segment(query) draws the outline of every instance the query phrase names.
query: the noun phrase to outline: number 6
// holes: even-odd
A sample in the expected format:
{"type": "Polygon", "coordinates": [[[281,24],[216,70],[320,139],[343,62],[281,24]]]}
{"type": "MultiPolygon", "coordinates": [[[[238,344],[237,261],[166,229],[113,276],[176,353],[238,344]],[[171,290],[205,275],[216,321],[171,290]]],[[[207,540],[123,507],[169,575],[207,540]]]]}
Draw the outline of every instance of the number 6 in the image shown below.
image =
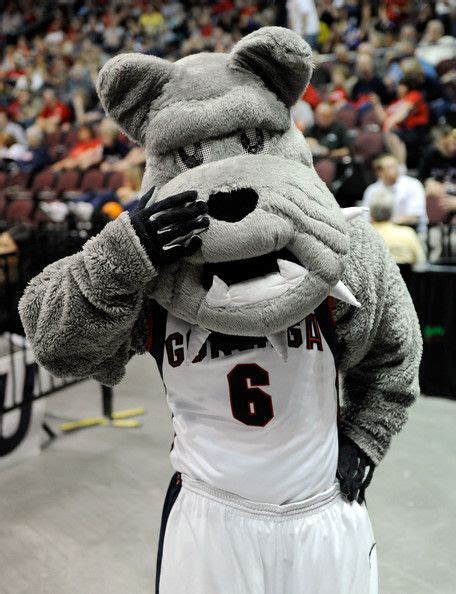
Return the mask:
{"type": "Polygon", "coordinates": [[[257,386],[269,386],[270,385],[268,372],[256,364],[238,364],[228,373],[227,377],[229,386],[231,406],[233,417],[246,425],[263,427],[267,425],[274,416],[272,397],[257,386]]]}

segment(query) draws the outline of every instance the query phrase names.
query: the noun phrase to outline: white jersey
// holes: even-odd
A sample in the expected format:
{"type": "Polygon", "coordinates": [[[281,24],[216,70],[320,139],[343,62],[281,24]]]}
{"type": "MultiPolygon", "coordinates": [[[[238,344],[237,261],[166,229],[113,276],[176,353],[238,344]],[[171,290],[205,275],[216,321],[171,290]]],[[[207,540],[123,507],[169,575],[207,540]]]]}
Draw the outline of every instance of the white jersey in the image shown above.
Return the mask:
{"type": "Polygon", "coordinates": [[[186,361],[188,341],[192,326],[168,313],[163,320],[160,340],[159,324],[155,324],[154,341],[158,347],[154,351],[166,388],[168,404],[172,412],[175,437],[171,454],[171,462],[176,471],[214,487],[254,501],[281,504],[300,501],[330,488],[335,482],[338,453],[336,371],[335,359],[315,315],[311,314],[300,323],[288,329],[288,358],[285,363],[265,338],[246,338],[211,334],[192,363],[186,361]]]}

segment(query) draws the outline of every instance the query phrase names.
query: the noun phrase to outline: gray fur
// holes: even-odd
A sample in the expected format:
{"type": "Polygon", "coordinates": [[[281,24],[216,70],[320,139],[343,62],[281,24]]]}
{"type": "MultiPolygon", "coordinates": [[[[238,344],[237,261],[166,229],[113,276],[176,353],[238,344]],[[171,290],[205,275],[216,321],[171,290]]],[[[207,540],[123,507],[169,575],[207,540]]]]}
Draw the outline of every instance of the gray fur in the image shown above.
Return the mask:
{"type": "Polygon", "coordinates": [[[103,233],[87,242],[81,252],[58,261],[45,268],[41,274],[32,280],[19,304],[19,311],[36,357],[39,362],[57,377],[92,377],[107,385],[113,385],[120,382],[132,350],[141,351],[139,345],[144,344],[141,328],[132,329],[143,320],[140,315],[146,284],[151,283],[156,274],[131,225],[128,215],[124,213],[115,221],[107,225],[103,233]]]}
{"type": "Polygon", "coordinates": [[[349,247],[345,221],[337,204],[327,188],[312,169],[294,161],[271,155],[248,155],[244,154],[209,163],[182,173],[163,186],[154,196],[157,201],[190,188],[197,190],[200,198],[207,201],[211,193],[240,188],[253,188],[259,196],[257,208],[245,218],[235,224],[212,219],[209,230],[202,236],[203,242],[200,254],[191,259],[193,263],[182,262],[162,271],[153,297],[176,316],[215,331],[245,335],[267,335],[281,330],[301,320],[321,302],[341,277],[349,247]],[[201,263],[240,260],[279,250],[288,247],[309,271],[309,275],[298,286],[281,297],[250,306],[215,308],[208,306],[204,300],[206,293],[199,282],[201,263]]]}
{"type": "Polygon", "coordinates": [[[100,71],[97,82],[97,88],[103,107],[130,137],[140,144],[144,143],[145,127],[148,121],[148,113],[151,103],[162,91],[163,87],[172,75],[173,67],[169,62],[156,57],[130,53],[118,55],[107,62],[100,71]]]}
{"type": "Polygon", "coordinates": [[[229,56],[204,54],[188,57],[172,65],[156,58],[123,56],[110,60],[99,75],[99,91],[106,108],[130,136],[146,146],[147,162],[142,190],[157,186],[155,201],[184,190],[198,190],[200,199],[207,200],[212,193],[238,188],[254,188],[260,196],[256,209],[237,224],[211,219],[201,250],[188,259],[158,272],[152,267],[125,213],[85,245],[82,252],[49,266],[31,282],[20,303],[21,318],[38,360],[57,376],[93,377],[109,385],[119,382],[131,353],[144,351],[145,337],[144,307],[152,297],[180,318],[212,330],[233,334],[267,335],[299,321],[326,297],[340,278],[362,304],[361,310],[336,302],[337,330],[342,348],[342,370],[344,374],[344,403],[342,419],[344,429],[376,463],[383,457],[392,437],[406,420],[406,409],[419,393],[417,378],[421,349],[419,326],[405,286],[382,241],[367,222],[346,223],[336,202],[315,172],[305,140],[292,125],[287,107],[307,80],[312,67],[307,46],[292,32],[275,28],[266,28],[243,39],[229,56]],[[249,258],[287,247],[310,272],[298,285],[277,298],[246,307],[210,307],[200,280],[202,263],[249,258]],[[203,164],[185,172],[175,150],[200,141],[205,144],[207,158],[203,164]],[[239,139],[239,131],[255,128],[264,130],[267,138],[262,154],[245,154],[239,139]],[[288,81],[289,95],[280,87],[288,81]],[[268,51],[271,71],[266,73],[268,51]]]}
{"type": "Polygon", "coordinates": [[[389,254],[385,244],[376,231],[366,221],[356,221],[350,224],[350,253],[343,280],[361,302],[361,308],[357,309],[335,300],[336,331],[343,353],[341,364],[344,404],[342,410],[342,425],[344,432],[356,442],[371,458],[376,464],[381,460],[389,446],[392,436],[400,431],[407,419],[407,409],[419,394],[418,374],[422,351],[422,340],[419,324],[412,301],[397,266],[389,254]]]}
{"type": "Polygon", "coordinates": [[[289,30],[278,27],[262,28],[237,43],[231,55],[230,63],[234,69],[246,69],[259,76],[270,90],[274,92],[287,107],[291,107],[300,97],[309,83],[313,69],[312,58],[312,51],[309,45],[297,35],[290,35],[289,30]]]}

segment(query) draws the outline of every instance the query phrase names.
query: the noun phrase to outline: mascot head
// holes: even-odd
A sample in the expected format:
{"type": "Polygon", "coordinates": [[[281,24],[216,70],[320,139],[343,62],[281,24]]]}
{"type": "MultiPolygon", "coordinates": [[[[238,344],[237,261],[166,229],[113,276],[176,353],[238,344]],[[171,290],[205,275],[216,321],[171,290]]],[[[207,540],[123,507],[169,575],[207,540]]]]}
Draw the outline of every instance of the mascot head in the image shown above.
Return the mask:
{"type": "Polygon", "coordinates": [[[211,226],[202,236],[202,247],[196,254],[162,270],[150,288],[153,298],[176,316],[209,331],[231,334],[270,337],[271,343],[279,340],[286,328],[302,320],[331,293],[356,305],[356,301],[340,281],[348,255],[349,239],[344,214],[313,168],[311,154],[303,136],[290,120],[290,108],[299,98],[308,84],[312,71],[312,50],[298,35],[284,28],[265,27],[249,35],[236,44],[229,55],[204,53],[190,56],[173,63],[151,56],[125,53],[108,61],[99,73],[98,91],[105,110],[131,138],[145,148],[147,161],[142,190],[156,188],[151,200],[157,201],[186,190],[197,190],[200,199],[207,202],[211,226]]]}

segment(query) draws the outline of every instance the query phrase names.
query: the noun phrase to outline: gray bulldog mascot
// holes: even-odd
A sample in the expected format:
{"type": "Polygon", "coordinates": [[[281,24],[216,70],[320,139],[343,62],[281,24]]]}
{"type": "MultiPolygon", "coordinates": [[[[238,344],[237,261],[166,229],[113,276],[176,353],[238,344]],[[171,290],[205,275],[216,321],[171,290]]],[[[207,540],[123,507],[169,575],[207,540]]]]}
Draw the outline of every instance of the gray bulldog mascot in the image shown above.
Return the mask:
{"type": "Polygon", "coordinates": [[[123,54],[108,61],[99,74],[98,91],[105,110],[132,139],[145,148],[147,159],[141,204],[131,217],[125,212],[85,245],[81,252],[50,265],[30,283],[20,303],[20,314],[38,361],[57,376],[92,377],[109,386],[120,382],[130,356],[148,351],[155,357],[165,385],[175,434],[170,457],[175,470],[165,502],[158,552],[156,591],[162,594],[373,594],[378,592],[375,543],[364,500],[364,491],[391,441],[406,421],[407,409],[419,392],[417,374],[421,351],[420,333],[414,309],[398,269],[376,232],[350,208],[342,211],[313,168],[309,147],[290,119],[290,108],[302,94],[312,73],[311,49],[299,36],[286,29],[267,26],[238,41],[229,55],[201,53],[171,63],[151,55],[123,54]]]}

